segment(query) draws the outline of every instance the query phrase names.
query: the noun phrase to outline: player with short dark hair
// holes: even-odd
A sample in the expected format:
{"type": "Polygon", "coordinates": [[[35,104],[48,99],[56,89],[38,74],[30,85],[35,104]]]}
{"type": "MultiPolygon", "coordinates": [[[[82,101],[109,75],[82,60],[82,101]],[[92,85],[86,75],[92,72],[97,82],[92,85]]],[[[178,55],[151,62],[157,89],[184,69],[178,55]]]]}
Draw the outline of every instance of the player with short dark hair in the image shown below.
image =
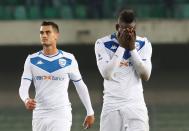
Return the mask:
{"type": "Polygon", "coordinates": [[[80,98],[86,109],[87,113],[84,123],[85,128],[89,128],[93,125],[94,121],[94,112],[92,108],[90,98],[87,87],[83,81],[78,67],[78,64],[73,54],[57,49],[57,42],[59,35],[59,29],[57,24],[53,22],[48,21],[44,21],[41,25],[40,32],[40,38],[43,49],[40,51],[35,53],[28,56],[25,62],[24,69],[22,76],[21,83],[19,90],[19,94],[21,98],[25,104],[26,108],[33,111],[32,130],[35,131],[70,131],[72,123],[71,104],[68,97],[68,90],[69,82],[71,79],[75,86],[80,98]],[[35,88],[35,98],[30,98],[29,93],[28,93],[30,85],[33,80],[35,88]]]}
{"type": "Polygon", "coordinates": [[[152,66],[151,61],[152,49],[151,44],[146,37],[142,37],[136,36],[136,21],[134,11],[125,9],[120,12],[116,26],[116,30],[117,32],[99,39],[95,42],[95,50],[97,65],[99,70],[101,74],[104,79],[104,87],[103,106],[101,115],[100,126],[100,131],[149,131],[148,113],[144,99],[143,92],[142,80],[147,81],[150,77],[152,66]]]}

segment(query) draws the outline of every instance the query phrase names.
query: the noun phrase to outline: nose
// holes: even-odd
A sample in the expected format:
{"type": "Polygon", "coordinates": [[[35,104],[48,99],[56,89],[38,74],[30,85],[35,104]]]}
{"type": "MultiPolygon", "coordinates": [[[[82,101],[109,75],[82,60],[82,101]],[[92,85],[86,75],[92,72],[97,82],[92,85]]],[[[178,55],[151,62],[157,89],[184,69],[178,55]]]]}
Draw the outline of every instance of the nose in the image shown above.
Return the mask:
{"type": "Polygon", "coordinates": [[[43,32],[40,34],[42,38],[45,37],[47,37],[47,33],[45,32],[43,32]]]}

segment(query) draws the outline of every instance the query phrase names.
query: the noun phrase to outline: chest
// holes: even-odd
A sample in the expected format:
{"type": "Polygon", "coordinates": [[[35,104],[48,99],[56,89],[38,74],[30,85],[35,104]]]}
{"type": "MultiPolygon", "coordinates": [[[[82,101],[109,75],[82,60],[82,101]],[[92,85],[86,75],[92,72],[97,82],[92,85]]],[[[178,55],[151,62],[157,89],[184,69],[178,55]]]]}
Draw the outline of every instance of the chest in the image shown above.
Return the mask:
{"type": "Polygon", "coordinates": [[[39,76],[44,77],[48,79],[53,79],[55,77],[60,77],[58,78],[64,77],[68,75],[72,68],[72,60],[68,58],[62,57],[55,59],[46,59],[39,57],[34,57],[36,58],[31,58],[31,70],[32,74],[34,77],[39,76]]]}

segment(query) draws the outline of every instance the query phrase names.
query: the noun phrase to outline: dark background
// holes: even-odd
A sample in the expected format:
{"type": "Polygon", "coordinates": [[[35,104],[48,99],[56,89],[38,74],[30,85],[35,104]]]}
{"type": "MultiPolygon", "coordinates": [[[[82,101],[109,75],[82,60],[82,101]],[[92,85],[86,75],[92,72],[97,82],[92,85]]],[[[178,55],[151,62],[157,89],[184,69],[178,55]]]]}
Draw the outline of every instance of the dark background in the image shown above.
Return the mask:
{"type": "MultiPolygon", "coordinates": [[[[171,70],[178,69],[188,69],[189,65],[189,60],[186,58],[189,57],[189,44],[165,44],[162,43],[160,44],[157,43],[152,45],[153,51],[152,55],[153,71],[168,70],[173,69],[171,70]]],[[[38,47],[36,44],[33,46],[17,46],[19,45],[13,46],[0,46],[0,55],[1,65],[0,71],[5,72],[14,72],[21,73],[23,69],[23,65],[28,54],[30,54],[38,51],[42,49],[40,45],[40,43],[38,47]]],[[[81,69],[86,69],[97,70],[95,55],[94,50],[94,45],[84,45],[78,44],[76,45],[59,45],[58,48],[60,49],[74,54],[78,62],[81,69]]]]}
{"type": "MultiPolygon", "coordinates": [[[[152,57],[152,61],[153,67],[151,77],[148,82],[143,82],[145,98],[149,113],[151,131],[189,131],[188,121],[189,122],[189,74],[189,47],[188,43],[182,44],[177,43],[171,44],[162,44],[156,43],[152,45],[153,50],[152,57]]],[[[18,92],[21,77],[25,60],[28,54],[33,53],[42,49],[39,43],[37,47],[35,43],[34,46],[0,46],[0,120],[0,131],[31,131],[31,112],[27,111],[19,97],[18,92]]],[[[88,87],[96,118],[96,122],[91,131],[99,131],[99,122],[102,105],[103,85],[102,87],[103,80],[97,68],[94,50],[94,45],[91,44],[87,45],[80,45],[58,45],[58,48],[65,51],[73,53],[78,61],[79,67],[84,80],[88,87]]],[[[78,131],[82,130],[82,123],[86,114],[84,107],[80,101],[72,83],[70,83],[69,94],[73,109],[73,122],[72,131],[78,131]]],[[[30,93],[32,97],[34,94],[34,89],[32,84],[30,93]]]]}

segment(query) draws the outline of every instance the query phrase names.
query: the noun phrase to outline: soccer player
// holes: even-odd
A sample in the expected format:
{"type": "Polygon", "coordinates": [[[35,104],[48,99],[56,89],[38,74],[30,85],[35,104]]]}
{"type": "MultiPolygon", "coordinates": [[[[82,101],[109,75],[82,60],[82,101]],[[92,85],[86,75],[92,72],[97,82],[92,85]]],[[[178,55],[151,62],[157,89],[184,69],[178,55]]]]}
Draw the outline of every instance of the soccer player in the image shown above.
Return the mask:
{"type": "Polygon", "coordinates": [[[25,104],[25,107],[29,110],[33,110],[32,127],[33,131],[70,131],[72,123],[71,105],[68,96],[68,91],[69,80],[72,80],[76,88],[78,94],[87,111],[87,115],[84,121],[84,128],[89,128],[93,125],[94,121],[94,112],[91,103],[90,98],[87,87],[83,81],[79,71],[77,62],[73,54],[57,49],[56,44],[57,46],[57,40],[59,36],[59,28],[57,24],[53,22],[49,21],[45,21],[41,23],[40,32],[40,39],[43,49],[36,53],[29,55],[28,56],[25,62],[24,69],[22,76],[21,83],[19,90],[19,94],[22,100],[25,104]],[[35,86],[35,90],[36,94],[34,99],[29,97],[29,89],[32,79],[35,86]]]}
{"type": "Polygon", "coordinates": [[[117,32],[99,39],[95,42],[95,50],[97,65],[99,70],[101,74],[104,79],[104,87],[103,106],[101,115],[100,126],[100,131],[149,131],[148,114],[143,94],[142,80],[146,81],[150,78],[151,70],[152,66],[151,61],[152,48],[150,43],[147,38],[143,37],[136,36],[136,23],[135,16],[133,10],[127,10],[125,9],[120,12],[116,26],[117,32]]]}

